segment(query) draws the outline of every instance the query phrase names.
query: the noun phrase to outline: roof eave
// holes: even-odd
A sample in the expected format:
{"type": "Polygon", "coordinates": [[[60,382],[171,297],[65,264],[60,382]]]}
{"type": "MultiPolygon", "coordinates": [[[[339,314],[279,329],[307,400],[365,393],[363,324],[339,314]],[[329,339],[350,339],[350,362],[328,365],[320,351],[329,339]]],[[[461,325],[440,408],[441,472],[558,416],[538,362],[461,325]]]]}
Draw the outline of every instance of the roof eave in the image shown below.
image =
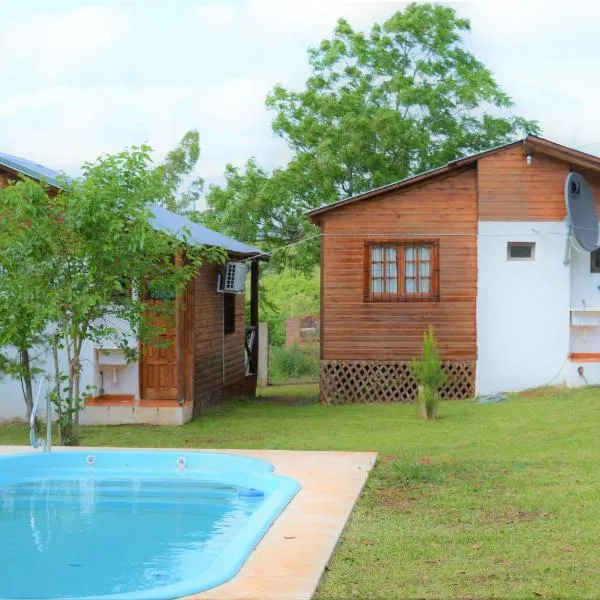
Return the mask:
{"type": "Polygon", "coordinates": [[[23,169],[19,169],[12,165],[10,165],[3,161],[0,161],[0,169],[4,170],[12,174],[17,177],[22,175],[40,183],[47,185],[57,191],[62,189],[55,181],[51,181],[46,178],[41,178],[37,175],[27,171],[23,169]]]}
{"type": "Polygon", "coordinates": [[[322,214],[352,203],[372,198],[392,191],[401,190],[438,177],[443,176],[448,174],[470,166],[486,156],[504,149],[524,144],[526,137],[518,140],[465,157],[457,159],[435,169],[377,188],[349,198],[343,199],[325,206],[314,209],[305,213],[311,220],[314,224],[318,223],[322,214]]]}
{"type": "Polygon", "coordinates": [[[267,253],[243,253],[231,251],[228,251],[228,254],[234,257],[239,257],[243,260],[257,260],[267,262],[271,260],[272,256],[267,253]]]}
{"type": "Polygon", "coordinates": [[[473,155],[458,159],[436,169],[378,188],[366,192],[349,198],[343,199],[325,206],[305,212],[313,224],[318,224],[323,214],[349,204],[368,199],[396,190],[401,190],[438,177],[457,171],[462,168],[470,166],[488,155],[520,145],[524,146],[525,152],[532,151],[537,151],[547,156],[565,161],[574,166],[600,173],[600,158],[562,145],[529,133],[526,137],[473,155]]]}
{"type": "Polygon", "coordinates": [[[525,145],[527,150],[531,149],[539,151],[547,156],[568,162],[571,164],[582,168],[600,172],[600,158],[596,156],[571,148],[564,146],[541,137],[530,134],[525,141],[525,145]]]}

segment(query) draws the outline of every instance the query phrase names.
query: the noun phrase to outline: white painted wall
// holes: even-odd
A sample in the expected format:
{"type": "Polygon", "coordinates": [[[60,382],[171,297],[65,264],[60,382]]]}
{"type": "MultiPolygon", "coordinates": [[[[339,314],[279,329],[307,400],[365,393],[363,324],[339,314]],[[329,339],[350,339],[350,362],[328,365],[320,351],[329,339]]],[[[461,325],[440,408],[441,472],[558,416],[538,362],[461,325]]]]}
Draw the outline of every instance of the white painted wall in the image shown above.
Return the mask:
{"type": "Polygon", "coordinates": [[[569,361],[567,368],[567,385],[570,387],[581,387],[587,385],[598,385],[600,382],[600,363],[569,361]],[[578,370],[579,366],[583,368],[583,376],[579,375],[578,370]]]}
{"type": "Polygon", "coordinates": [[[552,383],[557,384],[565,381],[570,337],[569,305],[570,301],[570,267],[564,265],[566,224],[562,222],[481,222],[478,227],[478,275],[477,320],[478,353],[476,383],[476,394],[483,394],[520,390],[552,383]],[[507,242],[536,242],[535,259],[531,261],[507,261],[507,242]]]}
{"type": "Polygon", "coordinates": [[[584,309],[588,311],[598,311],[591,314],[574,313],[574,317],[582,316],[598,321],[598,327],[584,327],[572,326],[571,331],[571,351],[578,353],[600,353],[600,273],[590,273],[590,253],[573,249],[571,253],[571,270],[570,285],[571,289],[570,300],[570,309],[584,309]]]}
{"type": "Polygon", "coordinates": [[[595,308],[600,309],[600,273],[590,273],[590,253],[573,249],[571,253],[571,290],[570,299],[572,308],[595,308]]]}
{"type": "MultiPolygon", "coordinates": [[[[100,366],[98,362],[98,350],[96,345],[90,342],[85,342],[82,346],[81,358],[82,366],[81,387],[82,395],[85,391],[87,386],[96,386],[92,395],[99,395],[101,382],[100,371],[104,371],[104,394],[133,394],[137,399],[139,395],[138,362],[116,368],[116,383],[113,379],[113,372],[112,367],[100,366]]],[[[0,381],[0,422],[26,418],[26,412],[20,382],[6,377],[0,381]]],[[[50,350],[38,352],[38,360],[36,365],[43,369],[52,381],[54,376],[54,367],[50,350]]],[[[112,323],[123,331],[128,331],[123,321],[112,323]]],[[[127,343],[135,348],[136,340],[129,334],[127,343]]],[[[62,352],[61,357],[63,371],[66,371],[66,356],[62,352]]],[[[40,411],[40,416],[45,417],[45,402],[40,411]]]]}
{"type": "MultiPolygon", "coordinates": [[[[125,366],[114,367],[99,364],[99,351],[97,347],[92,347],[93,383],[95,387],[94,395],[100,395],[100,390],[103,389],[104,394],[133,394],[135,398],[139,398],[139,368],[138,363],[131,363],[125,366]],[[104,376],[101,376],[101,371],[104,376]]],[[[123,332],[128,332],[127,339],[127,344],[132,348],[137,348],[137,339],[132,335],[126,322],[122,320],[115,319],[112,323],[113,326],[123,332]]],[[[108,349],[114,348],[114,344],[106,344],[104,347],[108,349]]]]}

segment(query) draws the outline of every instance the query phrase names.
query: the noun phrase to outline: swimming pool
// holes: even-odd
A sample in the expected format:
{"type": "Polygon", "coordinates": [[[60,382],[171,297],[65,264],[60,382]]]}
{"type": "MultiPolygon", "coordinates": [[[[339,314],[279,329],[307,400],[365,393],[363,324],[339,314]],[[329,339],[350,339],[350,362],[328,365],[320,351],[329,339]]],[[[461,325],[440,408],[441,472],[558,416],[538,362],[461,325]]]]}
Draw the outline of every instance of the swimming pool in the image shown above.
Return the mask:
{"type": "Polygon", "coordinates": [[[69,452],[35,453],[0,457],[0,600],[70,598],[92,600],[166,600],[193,594],[222,584],[237,573],[257,543],[301,487],[291,478],[274,474],[272,465],[264,460],[218,453],[158,451],[78,451],[69,452]]]}

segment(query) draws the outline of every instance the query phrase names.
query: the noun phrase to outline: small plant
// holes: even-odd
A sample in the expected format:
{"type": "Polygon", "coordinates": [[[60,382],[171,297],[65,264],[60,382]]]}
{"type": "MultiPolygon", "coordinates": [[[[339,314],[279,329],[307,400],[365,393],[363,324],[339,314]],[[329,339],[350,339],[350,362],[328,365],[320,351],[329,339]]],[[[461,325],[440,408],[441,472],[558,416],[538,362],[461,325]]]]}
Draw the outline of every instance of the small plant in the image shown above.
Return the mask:
{"type": "Polygon", "coordinates": [[[433,327],[431,324],[428,329],[424,334],[421,357],[420,359],[414,359],[411,363],[411,369],[418,383],[418,393],[417,400],[421,415],[425,419],[435,419],[437,415],[437,408],[439,401],[439,388],[443,385],[446,380],[446,376],[442,368],[433,327]]]}

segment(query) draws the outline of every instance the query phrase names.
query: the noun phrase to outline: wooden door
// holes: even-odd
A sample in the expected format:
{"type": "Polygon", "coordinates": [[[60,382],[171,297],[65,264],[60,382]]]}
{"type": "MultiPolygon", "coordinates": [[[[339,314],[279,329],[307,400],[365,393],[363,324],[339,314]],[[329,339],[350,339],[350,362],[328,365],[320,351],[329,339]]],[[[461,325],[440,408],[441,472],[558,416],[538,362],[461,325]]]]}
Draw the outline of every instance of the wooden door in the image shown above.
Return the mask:
{"type": "MultiPolygon", "coordinates": [[[[176,400],[178,393],[177,344],[175,323],[170,323],[163,317],[154,315],[152,318],[157,326],[161,325],[165,327],[165,333],[159,335],[154,344],[145,344],[142,349],[140,364],[140,374],[141,400],[176,400]]],[[[151,301],[155,303],[160,301],[151,301]]]]}

